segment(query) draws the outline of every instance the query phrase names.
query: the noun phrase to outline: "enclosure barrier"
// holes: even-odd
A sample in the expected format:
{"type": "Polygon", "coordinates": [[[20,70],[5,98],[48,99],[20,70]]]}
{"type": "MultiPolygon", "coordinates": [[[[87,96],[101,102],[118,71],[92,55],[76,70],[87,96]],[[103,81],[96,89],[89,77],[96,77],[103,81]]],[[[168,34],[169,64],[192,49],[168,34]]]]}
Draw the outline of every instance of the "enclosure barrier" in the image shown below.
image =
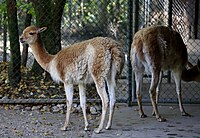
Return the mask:
{"type": "MultiPolygon", "coordinates": [[[[17,99],[10,98],[14,89],[14,85],[18,87],[17,94],[30,94],[29,89],[34,90],[33,94],[37,94],[37,90],[31,88],[33,86],[48,94],[52,92],[60,94],[65,92],[56,86],[54,89],[45,89],[45,85],[50,87],[51,83],[45,82],[40,82],[42,77],[38,78],[36,76],[42,76],[44,72],[36,62],[27,45],[19,46],[19,37],[15,37],[23,32],[21,30],[30,25],[35,25],[40,27],[45,26],[48,28],[41,36],[48,52],[55,55],[61,48],[69,46],[74,43],[78,42],[98,36],[105,36],[110,37],[122,43],[124,52],[126,56],[126,60],[124,69],[121,75],[127,77],[120,78],[116,90],[116,98],[117,102],[124,102],[129,104],[136,103],[135,84],[130,61],[130,51],[133,35],[139,30],[145,27],[155,25],[165,25],[175,30],[180,33],[187,47],[188,53],[188,60],[195,65],[200,55],[200,4],[198,0],[125,0],[88,1],[78,0],[53,0],[37,0],[33,1],[19,0],[2,0],[0,3],[0,67],[0,104],[35,103],[65,103],[65,98],[64,94],[60,96],[60,99],[44,99],[36,98],[34,99],[21,97],[17,99]],[[12,29],[17,35],[12,36],[8,32],[8,28],[12,29]],[[9,62],[9,69],[3,64],[9,62]],[[8,85],[8,79],[13,83],[8,85]],[[22,85],[17,84],[21,80],[22,85]],[[15,46],[11,46],[14,42],[15,46]],[[17,6],[12,7],[13,4],[17,6]],[[16,24],[10,26],[12,23],[16,24]],[[9,19],[15,19],[14,21],[9,19]],[[7,100],[5,97],[9,97],[7,100]]],[[[163,72],[164,75],[159,102],[168,103],[177,102],[177,95],[175,91],[175,86],[173,78],[169,72],[163,72]]],[[[200,103],[200,83],[192,82],[188,83],[182,82],[182,95],[184,103],[200,103]]],[[[143,96],[143,100],[150,103],[149,95],[150,75],[145,73],[144,81],[143,96]]],[[[89,102],[99,102],[98,94],[88,90],[87,97],[89,102]]],[[[78,102],[78,97],[75,97],[74,102],[78,102]]]]}

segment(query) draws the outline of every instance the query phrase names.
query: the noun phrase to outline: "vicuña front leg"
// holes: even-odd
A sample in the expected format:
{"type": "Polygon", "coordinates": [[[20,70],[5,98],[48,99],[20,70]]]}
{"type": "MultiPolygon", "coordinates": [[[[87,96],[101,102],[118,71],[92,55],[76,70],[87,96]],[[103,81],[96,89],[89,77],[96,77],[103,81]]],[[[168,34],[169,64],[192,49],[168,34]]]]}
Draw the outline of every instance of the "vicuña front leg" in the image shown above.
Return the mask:
{"type": "Polygon", "coordinates": [[[66,96],[67,109],[65,122],[63,128],[62,126],[61,130],[67,130],[67,129],[69,122],[70,113],[72,104],[73,96],[73,84],[64,84],[64,85],[66,96]]]}
{"type": "Polygon", "coordinates": [[[78,87],[79,85],[79,89],[80,101],[80,105],[82,109],[83,114],[85,122],[85,126],[84,130],[87,131],[88,129],[88,124],[89,126],[86,113],[86,101],[85,88],[84,84],[79,84],[78,87]]]}

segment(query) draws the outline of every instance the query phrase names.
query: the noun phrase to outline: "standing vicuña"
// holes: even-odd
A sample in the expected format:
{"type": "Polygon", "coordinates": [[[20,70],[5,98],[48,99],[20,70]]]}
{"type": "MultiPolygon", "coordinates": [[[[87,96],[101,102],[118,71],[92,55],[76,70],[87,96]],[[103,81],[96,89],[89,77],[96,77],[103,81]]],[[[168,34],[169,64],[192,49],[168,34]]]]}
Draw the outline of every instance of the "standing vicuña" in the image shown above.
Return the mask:
{"type": "Polygon", "coordinates": [[[155,114],[158,121],[164,121],[167,119],[162,118],[159,113],[157,107],[158,98],[159,92],[159,88],[161,81],[161,76],[162,78],[161,71],[164,70],[171,70],[173,73],[176,86],[176,90],[178,97],[179,105],[181,113],[186,116],[190,116],[184,109],[182,104],[181,89],[181,78],[185,81],[199,81],[200,76],[199,67],[200,65],[195,66],[188,70],[185,67],[188,61],[188,56],[186,46],[183,41],[179,33],[167,27],[161,26],[155,26],[153,27],[148,27],[141,30],[136,33],[133,39],[131,50],[131,60],[132,66],[134,70],[136,83],[136,91],[139,109],[140,117],[146,117],[143,111],[142,106],[142,95],[141,95],[143,75],[144,70],[151,73],[152,78],[151,79],[151,83],[149,91],[151,100],[153,107],[153,114],[155,114]]]}
{"type": "Polygon", "coordinates": [[[110,110],[109,119],[107,124],[106,129],[110,129],[111,127],[115,103],[115,83],[116,75],[120,74],[122,70],[124,61],[124,57],[121,45],[115,41],[109,38],[103,37],[98,37],[78,43],[76,43],[69,47],[62,50],[55,55],[48,54],[38,34],[46,30],[46,27],[38,28],[34,26],[31,26],[26,28],[20,38],[21,43],[28,43],[36,60],[41,66],[45,70],[49,72],[53,80],[57,82],[63,82],[65,90],[67,101],[67,110],[65,124],[61,129],[66,130],[68,126],[70,113],[73,97],[73,84],[78,84],[79,90],[80,100],[80,104],[82,108],[83,113],[85,122],[85,130],[89,129],[88,128],[88,123],[86,115],[86,108],[85,83],[91,83],[94,81],[98,93],[102,101],[102,114],[100,123],[99,127],[94,132],[98,133],[102,130],[108,105],[109,100],[106,91],[106,83],[108,87],[108,91],[110,99],[110,110]]]}

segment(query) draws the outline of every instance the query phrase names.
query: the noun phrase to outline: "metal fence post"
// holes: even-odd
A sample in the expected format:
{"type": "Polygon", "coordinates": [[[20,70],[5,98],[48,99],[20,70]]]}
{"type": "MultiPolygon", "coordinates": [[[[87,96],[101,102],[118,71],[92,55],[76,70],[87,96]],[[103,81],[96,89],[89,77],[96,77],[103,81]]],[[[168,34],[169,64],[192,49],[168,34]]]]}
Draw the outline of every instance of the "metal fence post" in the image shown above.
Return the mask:
{"type": "MultiPolygon", "coordinates": [[[[173,11],[172,6],[173,2],[172,4],[173,0],[169,0],[168,11],[168,27],[171,28],[172,26],[172,9],[173,11]]],[[[168,71],[168,83],[171,83],[171,71],[168,71]]]]}
{"type": "Polygon", "coordinates": [[[172,6],[173,2],[172,4],[173,0],[169,0],[168,11],[168,27],[170,27],[171,29],[172,23],[172,9],[173,11],[172,6]]]}
{"type": "MultiPolygon", "coordinates": [[[[139,0],[135,0],[134,3],[134,13],[133,18],[134,16],[134,21],[133,26],[134,24],[133,28],[134,30],[133,31],[134,35],[139,29],[139,0]]],[[[133,74],[132,81],[133,79],[132,84],[132,88],[133,98],[134,100],[137,99],[136,92],[136,86],[135,77],[133,74]]]]}
{"type": "Polygon", "coordinates": [[[196,40],[198,37],[198,30],[199,32],[198,28],[198,24],[199,10],[199,0],[196,0],[195,3],[195,15],[194,19],[195,17],[194,22],[194,36],[196,40]]]}
{"type": "Polygon", "coordinates": [[[128,96],[129,94],[128,101],[128,105],[131,106],[132,104],[132,70],[130,58],[130,52],[132,40],[133,34],[133,27],[132,29],[133,21],[133,0],[128,0],[128,17],[127,32],[127,49],[128,51],[127,56],[128,72],[127,76],[128,80],[128,96]]]}
{"type": "Polygon", "coordinates": [[[136,95],[135,90],[136,88],[135,81],[131,65],[130,58],[130,53],[132,41],[133,35],[133,31],[135,34],[138,30],[139,22],[139,0],[135,0],[133,4],[133,0],[129,0],[128,3],[128,25],[127,29],[128,35],[127,33],[128,49],[127,61],[128,67],[128,95],[129,93],[128,105],[131,106],[134,99],[136,99],[136,95]],[[134,21],[133,19],[134,16],[134,21]]]}

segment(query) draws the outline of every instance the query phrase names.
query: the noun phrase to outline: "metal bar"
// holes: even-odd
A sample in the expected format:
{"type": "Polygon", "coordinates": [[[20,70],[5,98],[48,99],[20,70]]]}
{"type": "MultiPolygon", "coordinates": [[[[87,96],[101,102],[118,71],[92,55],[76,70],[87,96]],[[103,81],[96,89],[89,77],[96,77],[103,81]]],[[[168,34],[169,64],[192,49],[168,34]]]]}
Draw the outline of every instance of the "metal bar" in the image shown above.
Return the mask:
{"type": "MultiPolygon", "coordinates": [[[[178,104],[178,99],[175,98],[171,99],[173,98],[160,98],[158,103],[159,105],[166,104],[164,105],[169,104],[178,104]]],[[[186,99],[183,101],[183,104],[200,104],[200,101],[197,99],[198,100],[186,99]]],[[[150,105],[151,105],[151,100],[149,99],[142,99],[142,103],[145,104],[146,103],[150,105]]],[[[136,99],[133,101],[134,105],[137,105],[137,100],[136,99]]]]}
{"type": "Polygon", "coordinates": [[[132,40],[133,34],[133,27],[132,29],[133,21],[133,0],[128,0],[128,17],[127,32],[127,52],[128,50],[127,57],[128,72],[127,76],[128,80],[128,96],[129,94],[128,101],[128,105],[131,106],[132,104],[132,70],[130,58],[130,52],[132,40]]]}
{"type": "Polygon", "coordinates": [[[198,36],[198,24],[199,10],[199,0],[196,0],[195,3],[195,12],[194,25],[194,36],[196,40],[198,36]]]}
{"type": "MultiPolygon", "coordinates": [[[[66,103],[66,99],[0,99],[0,104],[63,104],[63,103],[65,104],[66,103]]],[[[99,99],[87,99],[87,102],[95,103],[99,103],[102,101],[99,99]]],[[[127,101],[124,99],[117,99],[116,102],[119,103],[124,103],[127,101]]],[[[76,103],[79,103],[79,99],[77,98],[72,100],[74,101],[72,102],[76,103]]]]}
{"type": "Polygon", "coordinates": [[[138,31],[139,27],[139,0],[135,0],[134,3],[134,28],[133,26],[134,30],[134,34],[138,31]]]}
{"type": "MultiPolygon", "coordinates": [[[[172,7],[173,5],[173,1],[171,0],[169,0],[168,11],[168,27],[171,28],[172,26],[172,12],[173,8],[172,7]]],[[[172,72],[168,71],[168,83],[171,83],[171,73],[172,72]]]]}
{"type": "Polygon", "coordinates": [[[168,27],[171,28],[172,24],[172,12],[173,8],[172,10],[173,1],[171,0],[169,0],[168,11],[168,27]]]}
{"type": "MultiPolygon", "coordinates": [[[[134,3],[134,13],[133,11],[134,15],[133,18],[134,16],[134,21],[133,26],[134,24],[133,29],[133,33],[135,34],[139,29],[139,0],[135,0],[134,3]]],[[[132,78],[132,90],[133,98],[132,96],[132,101],[133,103],[136,98],[137,100],[136,93],[136,87],[135,76],[133,72],[132,75],[133,73],[132,78]]]]}
{"type": "Polygon", "coordinates": [[[51,104],[49,103],[53,104],[57,104],[66,103],[66,99],[0,99],[0,104],[51,104]]]}

